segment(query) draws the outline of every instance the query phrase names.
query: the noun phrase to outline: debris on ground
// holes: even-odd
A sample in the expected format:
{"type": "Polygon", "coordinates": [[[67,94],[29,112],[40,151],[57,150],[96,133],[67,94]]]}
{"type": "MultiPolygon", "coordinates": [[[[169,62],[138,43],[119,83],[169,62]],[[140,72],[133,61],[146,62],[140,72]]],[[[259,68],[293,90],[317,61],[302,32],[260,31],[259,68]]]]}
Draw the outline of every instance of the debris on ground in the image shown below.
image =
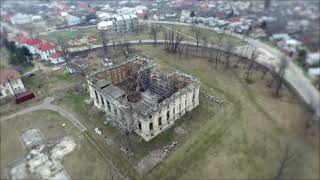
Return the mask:
{"type": "Polygon", "coordinates": [[[29,129],[23,131],[20,136],[25,145],[28,151],[30,150],[24,158],[15,162],[9,169],[9,174],[11,179],[25,179],[31,175],[39,176],[43,179],[64,179],[68,180],[70,178],[64,169],[61,162],[64,156],[72,152],[75,148],[76,144],[71,137],[65,137],[59,140],[55,141],[47,141],[42,137],[39,129],[29,129]],[[34,134],[36,136],[30,136],[34,134]]]}
{"type": "Polygon", "coordinates": [[[218,103],[219,105],[223,105],[224,101],[218,98],[219,97],[212,96],[206,93],[207,92],[200,91],[199,94],[206,98],[210,101],[218,103]]]}
{"type": "Polygon", "coordinates": [[[181,126],[176,127],[174,128],[174,132],[177,134],[183,135],[187,133],[186,132],[181,126]]]}

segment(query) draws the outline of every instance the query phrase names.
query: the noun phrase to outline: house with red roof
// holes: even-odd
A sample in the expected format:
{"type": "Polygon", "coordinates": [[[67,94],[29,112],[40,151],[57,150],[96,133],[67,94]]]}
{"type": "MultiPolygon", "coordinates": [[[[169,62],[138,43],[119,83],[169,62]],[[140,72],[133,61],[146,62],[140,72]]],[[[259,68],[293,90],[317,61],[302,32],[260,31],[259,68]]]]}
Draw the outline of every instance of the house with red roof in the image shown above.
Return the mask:
{"type": "Polygon", "coordinates": [[[41,42],[41,43],[37,45],[37,51],[41,58],[42,59],[49,61],[50,59],[49,60],[49,55],[56,52],[54,45],[50,44],[52,43],[46,42],[41,42]]]}
{"type": "Polygon", "coordinates": [[[29,50],[31,54],[36,54],[37,52],[37,47],[41,42],[42,41],[36,38],[29,38],[26,42],[26,46],[29,50]]]}
{"type": "Polygon", "coordinates": [[[28,39],[26,36],[19,34],[15,36],[13,40],[14,40],[15,44],[20,47],[25,46],[26,46],[28,39]]]}
{"type": "Polygon", "coordinates": [[[51,63],[56,64],[61,63],[65,61],[63,55],[63,51],[58,51],[49,55],[49,59],[51,63]]]}
{"type": "Polygon", "coordinates": [[[16,95],[25,92],[26,90],[21,80],[21,74],[17,71],[13,69],[1,69],[0,72],[0,99],[6,97],[16,95]]]}

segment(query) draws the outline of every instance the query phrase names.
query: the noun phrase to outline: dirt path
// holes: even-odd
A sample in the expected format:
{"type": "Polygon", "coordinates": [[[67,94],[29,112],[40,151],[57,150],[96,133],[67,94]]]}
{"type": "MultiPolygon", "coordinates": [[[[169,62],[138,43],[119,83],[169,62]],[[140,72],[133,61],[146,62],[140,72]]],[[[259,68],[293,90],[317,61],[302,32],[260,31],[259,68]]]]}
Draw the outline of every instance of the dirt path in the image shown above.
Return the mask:
{"type": "Polygon", "coordinates": [[[46,98],[45,98],[43,103],[27,108],[13,114],[3,117],[1,117],[0,121],[4,121],[9,120],[15,117],[23,115],[27,113],[35,111],[44,109],[47,110],[51,110],[57,112],[61,115],[63,116],[71,122],[82,132],[86,131],[87,129],[73,114],[67,111],[56,105],[51,104],[51,102],[55,99],[52,97],[48,97],[46,98]]]}

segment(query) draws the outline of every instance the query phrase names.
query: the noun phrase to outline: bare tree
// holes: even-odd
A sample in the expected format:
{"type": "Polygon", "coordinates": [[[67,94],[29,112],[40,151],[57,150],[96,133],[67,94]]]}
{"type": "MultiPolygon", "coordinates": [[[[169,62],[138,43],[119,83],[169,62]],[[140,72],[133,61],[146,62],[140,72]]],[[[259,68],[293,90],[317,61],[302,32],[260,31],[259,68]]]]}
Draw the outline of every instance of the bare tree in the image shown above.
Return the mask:
{"type": "Polygon", "coordinates": [[[294,147],[288,144],[286,144],[282,150],[282,152],[279,161],[279,165],[276,171],[276,173],[274,177],[273,178],[274,180],[278,180],[282,179],[283,175],[285,174],[285,170],[289,168],[292,163],[294,163],[294,161],[296,161],[299,156],[299,154],[294,148],[294,147]]]}
{"type": "Polygon", "coordinates": [[[164,46],[165,49],[169,48],[168,47],[168,32],[166,31],[164,32],[163,32],[164,46]]]}
{"type": "Polygon", "coordinates": [[[217,43],[218,48],[216,52],[215,63],[215,68],[219,67],[218,66],[218,62],[220,61],[221,57],[221,48],[223,47],[223,43],[224,33],[220,33],[218,36],[218,42],[217,40],[218,45],[217,43]]]}
{"type": "Polygon", "coordinates": [[[279,93],[282,86],[284,82],[284,77],[286,69],[288,65],[288,61],[286,57],[284,56],[283,55],[280,59],[280,63],[277,77],[277,83],[275,91],[275,93],[278,97],[279,95],[279,93]]]}
{"type": "Polygon", "coordinates": [[[246,57],[247,57],[249,49],[249,45],[248,47],[247,45],[246,50],[244,50],[240,53],[239,53],[235,67],[238,67],[239,62],[244,60],[245,58],[246,57]]]}
{"type": "Polygon", "coordinates": [[[207,51],[208,49],[208,37],[205,35],[203,35],[202,38],[201,37],[203,43],[202,44],[202,57],[204,55],[204,51],[207,51]]]}
{"type": "Polygon", "coordinates": [[[102,41],[103,49],[106,56],[108,52],[108,46],[109,40],[108,35],[106,30],[101,30],[100,33],[100,37],[102,41]]]}
{"type": "Polygon", "coordinates": [[[171,30],[167,30],[164,34],[165,42],[165,46],[166,50],[170,53],[176,53],[178,49],[179,45],[180,46],[182,39],[183,41],[183,36],[179,33],[173,28],[171,30]]]}
{"type": "Polygon", "coordinates": [[[229,66],[230,56],[232,55],[232,51],[233,51],[235,47],[231,40],[230,41],[230,36],[227,41],[225,53],[226,53],[226,68],[230,67],[229,66]]]}
{"type": "Polygon", "coordinates": [[[63,57],[65,59],[68,69],[70,66],[70,58],[69,45],[67,40],[65,39],[60,39],[58,42],[59,45],[61,49],[63,57]]]}
{"type": "Polygon", "coordinates": [[[121,48],[122,51],[126,58],[129,56],[130,46],[130,42],[126,40],[124,40],[121,44],[121,41],[118,42],[118,47],[121,48]]]}
{"type": "Polygon", "coordinates": [[[191,27],[191,31],[196,41],[196,50],[198,53],[198,48],[200,40],[203,35],[203,32],[201,28],[196,26],[194,23],[191,27]]]}
{"type": "Polygon", "coordinates": [[[248,58],[248,62],[247,69],[245,73],[246,74],[246,78],[245,78],[248,83],[250,76],[251,75],[254,68],[253,68],[255,64],[256,60],[259,55],[259,53],[255,47],[252,50],[250,57],[248,58]]]}
{"type": "Polygon", "coordinates": [[[160,31],[161,27],[161,26],[153,24],[151,24],[150,31],[149,33],[151,37],[152,37],[154,41],[154,45],[157,45],[158,35],[160,31]]]}
{"type": "Polygon", "coordinates": [[[178,48],[179,59],[180,57],[181,59],[182,54],[184,50],[184,49],[185,48],[182,47],[178,48]]]}
{"type": "Polygon", "coordinates": [[[185,45],[185,57],[188,58],[189,56],[189,52],[190,54],[189,50],[189,48],[190,50],[189,45],[185,45]]]}
{"type": "Polygon", "coordinates": [[[114,36],[111,37],[111,39],[114,52],[116,49],[116,42],[114,36]]]}
{"type": "Polygon", "coordinates": [[[127,145],[128,149],[131,149],[131,137],[133,133],[137,128],[137,123],[134,117],[133,116],[133,108],[131,103],[130,102],[128,108],[127,112],[121,112],[122,116],[119,121],[118,120],[121,129],[122,129],[126,136],[127,140],[127,145]]]}
{"type": "Polygon", "coordinates": [[[213,57],[214,49],[212,43],[211,45],[208,49],[208,55],[209,53],[208,57],[208,61],[212,66],[213,61],[213,57]]]}

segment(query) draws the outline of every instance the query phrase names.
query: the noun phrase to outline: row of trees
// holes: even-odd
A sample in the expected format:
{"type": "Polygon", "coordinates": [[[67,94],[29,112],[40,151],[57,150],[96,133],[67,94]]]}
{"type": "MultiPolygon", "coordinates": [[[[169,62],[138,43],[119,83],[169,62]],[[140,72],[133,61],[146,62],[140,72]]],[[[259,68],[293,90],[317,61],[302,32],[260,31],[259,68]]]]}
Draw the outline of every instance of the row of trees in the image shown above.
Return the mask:
{"type": "MultiPolygon", "coordinates": [[[[261,53],[256,48],[252,46],[248,46],[245,48],[239,48],[235,54],[236,48],[230,36],[227,36],[223,33],[219,33],[216,42],[208,43],[207,35],[203,29],[194,25],[193,25],[190,30],[195,40],[195,44],[194,46],[184,45],[181,43],[185,36],[180,33],[180,32],[173,28],[169,30],[164,31],[164,39],[165,41],[164,46],[168,53],[178,53],[180,57],[184,54],[187,58],[192,51],[195,46],[195,54],[199,54],[200,44],[201,46],[201,55],[204,57],[207,51],[208,61],[210,64],[214,64],[216,69],[218,68],[218,64],[223,64],[225,68],[229,68],[231,63],[231,59],[233,59],[234,63],[233,67],[237,68],[239,66],[239,62],[243,64],[244,73],[244,77],[247,82],[251,82],[251,77],[255,69],[256,70],[260,70],[262,73],[261,79],[265,79],[264,78],[268,71],[272,75],[272,79],[268,85],[271,88],[275,83],[275,95],[280,96],[280,91],[285,81],[284,80],[285,71],[288,65],[288,61],[285,56],[281,57],[279,65],[270,69],[262,66],[257,63],[257,59],[261,53]]],[[[155,25],[151,26],[150,34],[156,45],[159,30],[159,26],[155,25]]]]}
{"type": "Polygon", "coordinates": [[[25,46],[20,47],[16,46],[17,45],[13,42],[6,39],[3,40],[3,45],[7,50],[9,53],[9,58],[10,64],[15,65],[30,65],[32,60],[33,60],[33,57],[28,48],[24,47],[25,46]]]}

